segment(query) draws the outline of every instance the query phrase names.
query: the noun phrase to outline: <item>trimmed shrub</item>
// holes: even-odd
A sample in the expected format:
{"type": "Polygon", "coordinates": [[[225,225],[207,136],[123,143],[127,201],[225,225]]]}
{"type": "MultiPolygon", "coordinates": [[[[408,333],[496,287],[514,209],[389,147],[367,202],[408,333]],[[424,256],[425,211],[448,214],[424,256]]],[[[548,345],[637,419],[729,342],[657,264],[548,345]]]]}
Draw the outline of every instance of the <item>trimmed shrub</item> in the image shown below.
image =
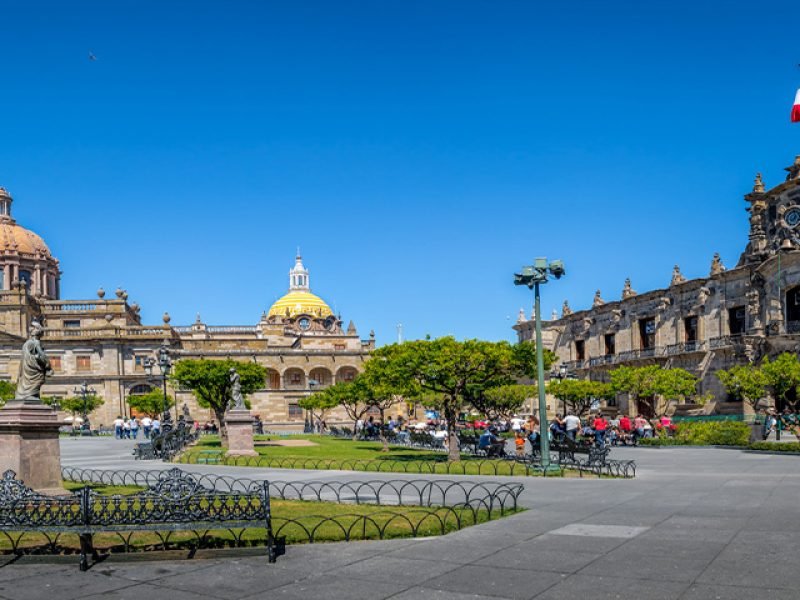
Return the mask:
{"type": "Polygon", "coordinates": [[[764,450],[778,452],[800,453],[800,443],[794,442],[777,443],[773,442],[757,442],[750,445],[750,449],[757,450],[764,450]]]}

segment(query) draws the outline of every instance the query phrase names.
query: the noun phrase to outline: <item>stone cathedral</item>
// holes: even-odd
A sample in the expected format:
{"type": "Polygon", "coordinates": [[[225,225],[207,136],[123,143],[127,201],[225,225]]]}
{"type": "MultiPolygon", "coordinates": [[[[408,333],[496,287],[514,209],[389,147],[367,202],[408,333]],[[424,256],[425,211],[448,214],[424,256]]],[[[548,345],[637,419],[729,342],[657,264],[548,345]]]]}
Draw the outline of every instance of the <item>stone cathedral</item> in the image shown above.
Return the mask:
{"type": "MultiPolygon", "coordinates": [[[[374,333],[362,340],[352,321],[343,329],[343,322],[320,297],[311,292],[309,272],[299,255],[289,273],[289,291],[272,305],[254,325],[208,325],[199,317],[189,326],[175,326],[166,312],[160,325],[142,324],[138,304],[128,302],[128,292],[118,288],[111,298],[100,288],[96,298],[68,300],[60,298],[60,266],[41,237],[17,224],[12,217],[12,196],[0,187],[0,379],[16,382],[21,348],[32,320],[38,320],[46,327],[42,340],[55,371],[44,386],[43,395],[67,398],[85,381],[105,402],[90,418],[93,427],[109,426],[117,415],[131,415],[126,398],[161,386],[160,376],[154,379],[145,374],[144,363],[166,341],[173,361],[189,358],[226,358],[257,362],[267,368],[265,387],[249,397],[253,413],[260,415],[267,426],[288,429],[302,429],[306,415],[297,400],[317,389],[354,378],[375,346],[374,333]]],[[[212,418],[210,412],[197,406],[191,392],[174,390],[179,407],[186,403],[193,418],[202,421],[212,418]]]]}
{"type": "MultiPolygon", "coordinates": [[[[747,244],[734,268],[725,268],[718,254],[713,257],[707,278],[686,279],[675,265],[668,287],[638,294],[629,280],[625,281],[618,300],[605,299],[598,289],[590,309],[573,311],[565,300],[561,315],[543,323],[544,344],[555,352],[566,368],[580,378],[608,380],[608,371],[620,365],[637,366],[651,364],[687,369],[700,378],[700,393],[713,392],[714,400],[702,406],[684,405],[671,407],[678,413],[743,415],[749,410],[739,402],[730,401],[715,374],[717,370],[786,352],[800,352],[800,159],[799,155],[787,170],[786,180],[767,190],[760,174],[756,176],[752,191],[744,196],[750,227],[747,244]]],[[[534,332],[534,322],[521,313],[514,328],[520,340],[532,339],[534,332]]],[[[632,406],[623,398],[617,398],[618,409],[625,413],[646,412],[646,406],[632,406]]]]}

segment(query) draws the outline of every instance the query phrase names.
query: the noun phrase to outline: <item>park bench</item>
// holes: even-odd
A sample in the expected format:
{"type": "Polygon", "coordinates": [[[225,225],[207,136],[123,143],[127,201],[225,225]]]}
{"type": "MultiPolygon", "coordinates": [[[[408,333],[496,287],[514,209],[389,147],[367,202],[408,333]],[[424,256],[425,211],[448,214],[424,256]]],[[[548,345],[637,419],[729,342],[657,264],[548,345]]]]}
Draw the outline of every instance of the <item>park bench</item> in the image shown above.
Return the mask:
{"type": "Polygon", "coordinates": [[[558,459],[560,463],[577,461],[575,454],[586,456],[585,463],[604,465],[610,452],[610,447],[598,447],[592,443],[588,444],[575,442],[567,438],[550,442],[550,450],[558,453],[558,459]]]}
{"type": "MultiPolygon", "coordinates": [[[[210,530],[264,529],[269,563],[274,563],[285,551],[285,538],[275,538],[272,528],[268,481],[253,482],[238,489],[220,491],[200,485],[193,476],[176,468],[160,473],[157,481],[141,492],[130,495],[102,496],[88,486],[64,496],[49,496],[37,493],[15,478],[14,471],[5,471],[0,484],[0,531],[6,534],[39,533],[49,535],[76,534],[80,544],[80,571],[89,570],[90,559],[96,562],[102,559],[93,544],[93,535],[103,533],[129,534],[142,531],[155,532],[193,531],[200,544],[210,530]]],[[[54,541],[50,546],[55,553],[54,541]]]]}
{"type": "Polygon", "coordinates": [[[220,450],[204,450],[199,452],[196,456],[196,464],[218,464],[222,461],[223,457],[223,452],[220,450]]]}

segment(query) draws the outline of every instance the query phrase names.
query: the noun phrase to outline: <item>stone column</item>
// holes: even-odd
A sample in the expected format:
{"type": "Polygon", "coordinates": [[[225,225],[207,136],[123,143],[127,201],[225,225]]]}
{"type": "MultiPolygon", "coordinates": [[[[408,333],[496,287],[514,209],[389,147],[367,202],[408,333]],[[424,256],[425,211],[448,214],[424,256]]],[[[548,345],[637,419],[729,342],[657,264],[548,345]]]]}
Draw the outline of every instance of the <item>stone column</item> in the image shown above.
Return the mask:
{"type": "Polygon", "coordinates": [[[52,495],[67,494],[62,482],[60,458],[59,435],[60,424],[56,410],[42,403],[19,400],[11,400],[0,411],[0,474],[10,469],[29,487],[39,492],[52,495]]]}
{"type": "Polygon", "coordinates": [[[12,276],[11,271],[11,266],[7,264],[4,267],[4,282],[3,289],[7,290],[11,289],[12,276]]]}
{"type": "Polygon", "coordinates": [[[227,412],[225,417],[227,433],[228,450],[226,454],[229,456],[256,456],[259,454],[254,450],[253,429],[253,419],[248,409],[232,409],[227,412]]]}

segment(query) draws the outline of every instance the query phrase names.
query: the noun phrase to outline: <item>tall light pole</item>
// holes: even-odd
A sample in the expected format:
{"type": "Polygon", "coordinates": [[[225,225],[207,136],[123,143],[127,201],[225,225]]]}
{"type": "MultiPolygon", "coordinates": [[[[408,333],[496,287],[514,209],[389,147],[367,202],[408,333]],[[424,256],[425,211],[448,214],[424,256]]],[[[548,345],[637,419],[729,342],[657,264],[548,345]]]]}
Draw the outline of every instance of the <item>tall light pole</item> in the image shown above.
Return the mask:
{"type": "Polygon", "coordinates": [[[514,275],[514,285],[524,285],[534,290],[534,308],[536,356],[537,368],[537,381],[539,408],[541,467],[545,472],[550,470],[549,433],[546,411],[547,410],[544,377],[544,368],[541,325],[541,313],[539,284],[548,282],[548,272],[558,280],[566,273],[563,264],[559,259],[548,263],[546,258],[535,258],[534,265],[523,267],[522,272],[514,275]]]}
{"type": "MultiPolygon", "coordinates": [[[[161,430],[166,431],[172,427],[171,420],[171,415],[169,411],[167,397],[167,379],[172,367],[172,362],[169,356],[169,349],[165,341],[160,347],[158,351],[158,360],[148,357],[144,359],[143,365],[148,377],[152,376],[154,366],[158,365],[161,372],[163,389],[162,408],[162,423],[161,430]]],[[[176,401],[176,423],[178,419],[178,410],[176,401]]]]}
{"type": "Polygon", "coordinates": [[[73,393],[82,397],[83,405],[82,415],[83,421],[81,426],[82,434],[87,431],[90,436],[91,432],[91,427],[89,422],[87,400],[87,395],[96,395],[96,390],[87,386],[87,381],[84,381],[79,388],[74,389],[73,393]]]}

